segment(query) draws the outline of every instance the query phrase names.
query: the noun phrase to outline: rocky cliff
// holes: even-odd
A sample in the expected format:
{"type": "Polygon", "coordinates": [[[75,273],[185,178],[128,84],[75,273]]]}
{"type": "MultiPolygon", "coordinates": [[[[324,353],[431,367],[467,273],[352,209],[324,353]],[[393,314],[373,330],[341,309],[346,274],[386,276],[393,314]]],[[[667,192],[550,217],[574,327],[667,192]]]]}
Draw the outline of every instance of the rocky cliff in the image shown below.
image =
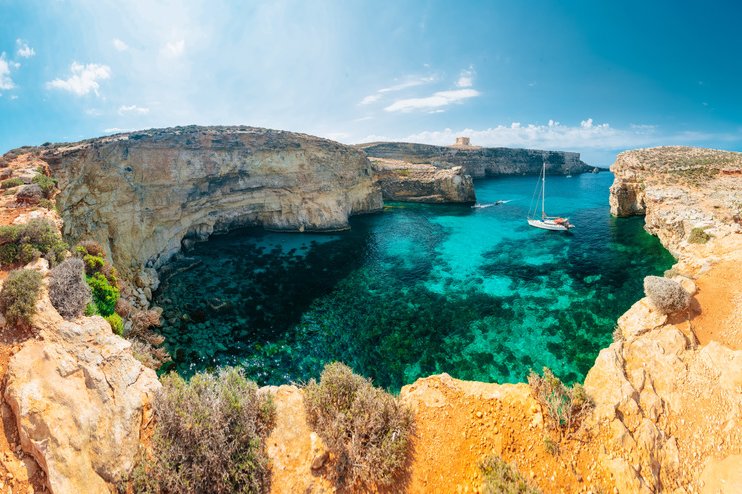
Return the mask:
{"type": "Polygon", "coordinates": [[[381,192],[374,182],[371,166],[363,152],[331,141],[301,134],[248,127],[183,127],[124,134],[42,149],[40,157],[48,163],[62,190],[56,202],[63,216],[65,236],[72,241],[84,238],[94,239],[109,249],[115,265],[122,271],[137,270],[141,266],[158,267],[181,248],[182,241],[207,238],[210,234],[248,225],[261,225],[270,229],[294,231],[325,231],[347,229],[349,215],[378,211],[382,207],[381,192]]]}
{"type": "Polygon", "coordinates": [[[375,172],[375,178],[381,189],[384,200],[429,203],[475,203],[476,199],[472,178],[464,173],[462,167],[457,167],[442,169],[429,164],[415,164],[403,161],[378,158],[370,158],[375,172]]]}
{"type": "Polygon", "coordinates": [[[487,176],[508,175],[536,175],[540,173],[544,160],[547,164],[547,173],[568,175],[593,171],[594,168],[581,161],[579,153],[568,152],[502,148],[446,147],[412,143],[382,142],[357,145],[370,157],[383,158],[414,163],[428,163],[440,168],[462,167],[465,173],[475,178],[487,176]]]}

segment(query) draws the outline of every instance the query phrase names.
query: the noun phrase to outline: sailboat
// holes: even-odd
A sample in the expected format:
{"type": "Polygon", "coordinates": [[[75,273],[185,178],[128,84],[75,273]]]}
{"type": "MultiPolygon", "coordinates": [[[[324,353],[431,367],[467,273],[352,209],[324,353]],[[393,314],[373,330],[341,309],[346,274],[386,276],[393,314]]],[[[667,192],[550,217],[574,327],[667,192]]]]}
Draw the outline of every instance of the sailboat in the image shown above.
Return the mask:
{"type": "MultiPolygon", "coordinates": [[[[539,180],[541,186],[539,189],[537,182],[537,190],[540,189],[539,199],[541,199],[541,219],[536,218],[538,203],[537,201],[534,207],[534,203],[532,198],[532,207],[529,211],[527,220],[529,225],[538,228],[557,231],[568,231],[575,226],[570,223],[568,218],[560,217],[551,217],[546,215],[545,210],[545,187],[546,163],[544,162],[539,180]]],[[[534,200],[536,197],[536,191],[534,191],[534,200]]]]}

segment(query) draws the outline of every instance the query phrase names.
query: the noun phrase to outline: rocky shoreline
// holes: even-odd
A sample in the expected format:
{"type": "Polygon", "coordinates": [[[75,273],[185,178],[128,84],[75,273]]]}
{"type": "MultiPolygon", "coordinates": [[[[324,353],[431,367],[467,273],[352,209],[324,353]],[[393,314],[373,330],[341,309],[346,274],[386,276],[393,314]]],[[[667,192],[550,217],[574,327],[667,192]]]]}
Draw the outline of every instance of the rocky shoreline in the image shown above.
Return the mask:
{"type": "MultiPolygon", "coordinates": [[[[646,226],[679,260],[672,273],[693,296],[691,310],[684,314],[662,315],[648,298],[641,299],[619,320],[615,343],[601,351],[584,384],[596,408],[576,437],[562,441],[555,454],[544,441],[544,415],[526,384],[504,385],[457,381],[444,374],[421,379],[403,389],[399,397],[412,408],[419,426],[405,488],[407,492],[477,492],[481,481],[477,464],[485,454],[497,453],[545,492],[738,492],[742,482],[742,287],[742,228],[739,221],[742,204],[742,154],[683,148],[657,148],[622,153],[612,168],[617,178],[610,195],[613,214],[646,214],[646,226]]],[[[139,438],[149,423],[149,401],[159,385],[155,376],[132,357],[129,342],[102,331],[104,320],[92,317],[64,323],[43,294],[35,318],[36,338],[1,341],[3,384],[5,436],[18,439],[1,455],[8,485],[46,486],[53,492],[79,492],[87,487],[112,488],[133,462],[139,438]]],[[[240,134],[217,136],[199,131],[195,142],[189,133],[180,134],[185,151],[160,157],[161,144],[174,137],[152,133],[136,139],[154,147],[135,150],[116,137],[44,150],[41,155],[16,153],[9,168],[19,176],[40,166],[50,166],[63,185],[60,199],[66,229],[80,228],[102,241],[143,242],[143,236],[126,239],[134,225],[113,227],[103,221],[105,215],[132,213],[150,226],[147,235],[161,235],[159,247],[131,245],[131,254],[111,248],[111,253],[132,263],[161,248],[178,247],[195,223],[208,225],[200,233],[207,235],[227,222],[245,219],[228,213],[234,191],[265,190],[250,185],[257,177],[230,169],[220,148],[227,137],[242,142],[240,134]],[[148,191],[141,183],[141,171],[151,172],[154,186],[176,178],[198,189],[191,175],[179,176],[162,165],[170,160],[194,164],[193,146],[213,149],[194,166],[205,176],[221,177],[213,206],[222,213],[197,219],[174,215],[170,233],[161,234],[147,211],[170,212],[187,197],[156,188],[148,191]],[[111,168],[112,156],[125,156],[136,166],[111,168]],[[140,196],[151,202],[151,208],[135,204],[140,196]],[[134,161],[137,152],[151,153],[134,161]]],[[[335,168],[332,173],[352,190],[339,205],[327,184],[317,184],[306,201],[315,213],[304,213],[303,203],[288,208],[297,216],[276,215],[271,209],[242,209],[284,225],[342,224],[343,215],[377,208],[381,199],[364,155],[349,153],[335,143],[270,132],[258,135],[275,154],[269,161],[276,172],[301,162],[301,153],[317,153],[355,168],[353,177],[335,168]],[[295,161],[279,158],[285,150],[295,161]]],[[[279,418],[267,448],[274,464],[272,492],[333,492],[335,488],[313,473],[312,465],[325,452],[303,419],[300,389],[292,386],[266,389],[274,393],[279,418]]],[[[1,207],[5,224],[22,222],[40,214],[61,223],[55,211],[11,204],[11,196],[3,196],[1,207]]],[[[257,151],[247,146],[237,155],[249,161],[257,151]]],[[[305,169],[294,183],[317,176],[305,169]]],[[[46,272],[45,261],[38,261],[37,271],[46,272]]]]}

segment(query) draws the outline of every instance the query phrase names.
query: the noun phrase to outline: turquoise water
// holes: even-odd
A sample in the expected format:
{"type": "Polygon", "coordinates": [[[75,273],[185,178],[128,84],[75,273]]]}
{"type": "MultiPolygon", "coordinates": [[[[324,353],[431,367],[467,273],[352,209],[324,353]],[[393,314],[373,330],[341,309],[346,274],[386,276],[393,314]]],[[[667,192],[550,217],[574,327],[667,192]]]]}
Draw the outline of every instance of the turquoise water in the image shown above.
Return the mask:
{"type": "Polygon", "coordinates": [[[643,230],[643,218],[615,219],[608,214],[608,190],[613,178],[610,173],[547,178],[547,212],[568,216],[577,227],[569,234],[529,228],[525,220],[536,180],[535,176],[485,179],[474,182],[480,204],[509,199],[509,203],[480,209],[455,205],[391,204],[382,213],[352,218],[350,231],[333,234],[285,234],[248,229],[213,238],[170,263],[154,303],[164,308],[162,333],[166,336],[166,346],[174,358],[169,368],[185,374],[223,364],[242,365],[259,384],[302,382],[318,375],[324,363],[338,359],[392,391],[422,376],[445,371],[457,378],[496,382],[522,382],[530,369],[547,366],[567,382],[582,380],[601,348],[609,344],[617,317],[641,296],[643,276],[662,273],[675,262],[658,241],[643,230]]]}

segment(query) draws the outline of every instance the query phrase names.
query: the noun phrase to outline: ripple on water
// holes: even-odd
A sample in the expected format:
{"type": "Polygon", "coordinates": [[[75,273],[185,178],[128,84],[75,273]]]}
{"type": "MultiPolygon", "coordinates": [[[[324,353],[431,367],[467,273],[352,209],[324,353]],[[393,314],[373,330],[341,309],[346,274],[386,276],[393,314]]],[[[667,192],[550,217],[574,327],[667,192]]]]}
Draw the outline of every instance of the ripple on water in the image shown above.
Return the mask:
{"type": "Polygon", "coordinates": [[[524,222],[535,180],[530,177],[488,179],[475,182],[480,203],[511,198],[509,204],[476,210],[465,206],[401,204],[375,215],[353,218],[351,231],[329,235],[268,233],[254,228],[216,237],[172,262],[154,302],[164,308],[163,335],[174,360],[171,367],[184,374],[218,365],[237,364],[261,384],[301,381],[317,376],[325,362],[340,359],[381,385],[394,390],[422,376],[443,371],[462,379],[505,382],[523,381],[530,368],[550,367],[566,381],[582,380],[600,349],[610,342],[615,321],[639,296],[644,276],[668,269],[674,261],[657,240],[643,231],[643,218],[614,219],[608,214],[607,197],[612,175],[604,173],[567,179],[549,177],[549,210],[570,216],[578,228],[569,235],[529,228],[524,222]]]}

